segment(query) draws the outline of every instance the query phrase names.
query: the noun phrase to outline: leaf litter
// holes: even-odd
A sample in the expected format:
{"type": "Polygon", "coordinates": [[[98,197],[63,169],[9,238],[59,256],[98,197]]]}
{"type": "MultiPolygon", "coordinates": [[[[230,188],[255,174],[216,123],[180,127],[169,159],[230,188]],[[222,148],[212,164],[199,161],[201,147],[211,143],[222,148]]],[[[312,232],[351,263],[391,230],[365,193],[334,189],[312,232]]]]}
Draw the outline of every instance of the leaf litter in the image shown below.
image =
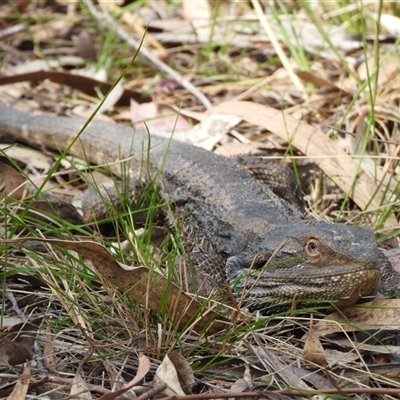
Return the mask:
{"type": "MultiPolygon", "coordinates": [[[[3,102],[30,110],[74,115],[93,110],[127,64],[141,38],[150,19],[142,54],[153,64],[152,68],[138,55],[133,71],[127,71],[119,92],[103,110],[105,118],[135,123],[129,107],[132,98],[141,119],[158,117],[157,107],[175,111],[172,119],[153,128],[172,131],[181,114],[187,116],[198,132],[185,125],[178,137],[220,152],[244,144],[262,155],[282,158],[310,172],[300,173],[310,212],[315,216],[345,221],[355,219],[379,228],[388,248],[395,242],[398,211],[399,98],[396,17],[387,10],[381,16],[371,3],[350,9],[358,15],[367,9],[364,28],[331,20],[347,13],[346,8],[314,2],[312,11],[321,25],[311,17],[309,9],[289,3],[282,14],[264,4],[259,15],[246,2],[221,3],[214,11],[206,0],[177,5],[149,2],[135,12],[116,4],[101,3],[95,8],[106,23],[102,26],[87,12],[79,12],[80,3],[30,3],[17,1],[14,9],[8,4],[0,5],[1,34],[7,41],[0,80],[3,102]],[[117,12],[121,17],[110,46],[101,30],[111,32],[110,14],[117,12]],[[107,79],[97,79],[88,67],[89,78],[79,70],[90,60],[107,79]],[[278,62],[273,40],[281,47],[288,64],[278,62]],[[153,115],[143,115],[139,108],[145,101],[153,107],[153,115]],[[21,17],[29,22],[30,37],[18,24],[21,17]],[[135,42],[123,40],[131,26],[135,42]],[[262,12],[272,30],[263,31],[262,12]],[[386,33],[373,31],[377,20],[386,33]],[[293,85],[292,66],[300,81],[293,85]],[[324,173],[342,188],[338,191],[324,173]],[[207,115],[204,111],[211,103],[215,105],[207,115]],[[197,124],[212,117],[210,124],[197,124]],[[300,59],[308,55],[306,67],[300,59]],[[373,41],[381,45],[374,52],[373,41]],[[354,182],[355,171],[362,175],[354,182]]],[[[108,252],[98,231],[89,234],[81,222],[56,225],[72,211],[63,215],[54,198],[44,200],[50,207],[37,210],[34,218],[22,208],[22,214],[15,213],[9,196],[27,185],[26,175],[10,165],[2,167],[3,216],[0,228],[2,236],[23,241],[41,235],[44,243],[29,241],[23,248],[3,242],[2,265],[3,288],[2,327],[0,352],[6,374],[1,375],[0,395],[20,398],[39,389],[67,398],[112,398],[133,392],[139,397],[166,396],[173,387],[176,398],[239,397],[289,398],[320,392],[339,395],[398,396],[399,388],[395,372],[398,365],[398,300],[381,300],[337,311],[324,318],[315,310],[312,328],[306,315],[284,315],[267,318],[243,316],[226,325],[224,315],[216,318],[220,328],[206,333],[194,323],[173,325],[171,315],[179,313],[178,321],[193,316],[197,300],[182,293],[158,272],[148,266],[163,263],[163,253],[150,243],[148,251],[151,262],[140,268],[128,252],[108,252]],[[168,303],[153,278],[176,291],[179,308],[168,303]],[[183,369],[186,377],[164,378],[163,383],[154,380],[160,369],[183,369]],[[132,283],[121,263],[144,274],[132,283]],[[174,353],[181,362],[179,367],[164,364],[174,353]],[[24,358],[37,360],[29,372],[29,363],[21,370],[24,358]],[[19,368],[20,378],[8,368],[19,368]],[[151,288],[156,295],[145,297],[151,288]]],[[[75,170],[63,176],[58,168],[46,181],[46,188],[69,200],[86,185],[83,178],[92,174],[75,170]]],[[[21,146],[11,148],[5,155],[38,174],[46,174],[54,163],[43,143],[44,159],[21,146]]],[[[120,222],[113,229],[117,237],[112,246],[117,248],[126,234],[120,222]]],[[[37,186],[44,182],[35,177],[37,186]]],[[[23,191],[16,199],[28,195],[23,191]]],[[[396,265],[396,254],[390,260],[396,265]]]]}

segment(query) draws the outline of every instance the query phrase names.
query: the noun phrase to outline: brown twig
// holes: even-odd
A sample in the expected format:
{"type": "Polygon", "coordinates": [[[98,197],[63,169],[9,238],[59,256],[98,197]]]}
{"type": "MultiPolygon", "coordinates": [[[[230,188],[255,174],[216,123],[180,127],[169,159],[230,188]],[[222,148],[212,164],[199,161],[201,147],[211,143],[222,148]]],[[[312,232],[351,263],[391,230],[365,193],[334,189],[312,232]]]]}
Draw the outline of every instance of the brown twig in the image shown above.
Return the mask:
{"type": "Polygon", "coordinates": [[[331,388],[310,391],[297,389],[268,390],[260,392],[244,392],[206,393],[182,396],[170,396],[159,399],[162,400],[201,400],[231,398],[259,398],[268,397],[269,394],[275,394],[295,396],[311,397],[315,395],[319,395],[336,394],[340,395],[367,394],[379,394],[396,396],[400,396],[400,389],[388,388],[345,388],[341,389],[331,388]]]}
{"type": "Polygon", "coordinates": [[[167,388],[167,384],[165,383],[164,383],[144,393],[136,398],[136,400],[146,400],[158,394],[167,388]]]}

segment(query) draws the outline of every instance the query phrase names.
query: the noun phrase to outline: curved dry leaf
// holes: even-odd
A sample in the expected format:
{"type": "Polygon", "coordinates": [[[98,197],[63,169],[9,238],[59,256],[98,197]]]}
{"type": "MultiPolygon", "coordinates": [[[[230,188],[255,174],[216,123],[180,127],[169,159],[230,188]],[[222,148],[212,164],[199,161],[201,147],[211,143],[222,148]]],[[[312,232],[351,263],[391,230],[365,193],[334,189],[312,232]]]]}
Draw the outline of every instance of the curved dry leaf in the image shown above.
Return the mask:
{"type": "Polygon", "coordinates": [[[308,336],[304,344],[303,353],[303,358],[308,361],[323,367],[327,366],[327,362],[324,350],[317,334],[312,325],[309,331],[308,336]]]}
{"type": "MultiPolygon", "coordinates": [[[[340,61],[340,57],[337,53],[351,52],[360,47],[360,41],[353,40],[342,26],[324,25],[317,27],[310,21],[302,20],[293,16],[294,18],[281,19],[280,23],[286,36],[292,41],[297,43],[308,52],[312,54],[318,54],[318,56],[330,60],[340,61]],[[332,50],[327,42],[321,32],[322,30],[329,38],[336,51],[332,50]]],[[[276,32],[281,32],[281,27],[276,32]]]]}
{"type": "Polygon", "coordinates": [[[252,390],[254,383],[252,377],[252,373],[250,369],[250,365],[245,365],[245,369],[244,371],[243,378],[239,378],[239,379],[235,381],[229,389],[230,392],[244,392],[252,390]]]}
{"type": "Polygon", "coordinates": [[[8,158],[18,161],[26,165],[32,166],[38,170],[48,170],[51,166],[48,155],[46,155],[41,151],[17,145],[4,144],[0,143],[0,153],[5,153],[8,158]]]}
{"type": "Polygon", "coordinates": [[[10,318],[3,322],[3,331],[8,332],[8,335],[0,339],[0,366],[11,365],[18,365],[32,359],[32,355],[34,354],[34,343],[38,328],[43,318],[44,317],[39,317],[27,322],[21,322],[20,320],[14,324],[10,318]],[[6,326],[4,322],[8,322],[11,326],[6,326]]]}
{"type": "Polygon", "coordinates": [[[155,102],[151,102],[139,103],[132,99],[130,107],[131,115],[131,120],[136,130],[144,130],[148,129],[150,132],[154,131],[163,130],[169,133],[169,138],[171,135],[171,131],[176,132],[174,131],[188,130],[191,126],[185,117],[167,105],[155,102]]]}
{"type": "Polygon", "coordinates": [[[29,383],[31,375],[30,374],[30,364],[28,361],[25,366],[23,374],[21,374],[12,392],[7,398],[9,400],[18,400],[25,399],[26,397],[27,392],[29,388],[29,383]]]}
{"type": "MultiPolygon", "coordinates": [[[[4,76],[0,77],[0,86],[19,82],[30,81],[36,81],[41,82],[47,80],[74,88],[90,96],[98,97],[98,90],[105,95],[113,87],[113,83],[104,82],[85,76],[73,74],[67,71],[50,71],[40,70],[42,71],[37,71],[13,75],[11,76],[4,76]]],[[[129,104],[130,99],[135,98],[144,100],[141,94],[132,90],[124,88],[117,104],[129,104]]]]}
{"type": "Polygon", "coordinates": [[[97,61],[97,50],[96,50],[94,38],[90,35],[86,29],[82,29],[77,35],[71,35],[72,42],[77,54],[85,60],[92,61],[97,61]]]}
{"type": "MultiPolygon", "coordinates": [[[[399,73],[398,56],[393,54],[386,58],[383,63],[379,66],[378,75],[378,87],[383,88],[392,82],[398,75],[399,73]]],[[[375,67],[376,60],[373,58],[369,58],[361,64],[357,69],[358,75],[361,81],[370,80],[376,66],[375,67]]]]}
{"type": "Polygon", "coordinates": [[[30,347],[29,344],[20,341],[16,342],[9,337],[3,337],[0,341],[0,367],[9,366],[22,364],[32,359],[33,349],[33,337],[31,341],[32,342],[30,347]]]}
{"type": "Polygon", "coordinates": [[[138,368],[135,376],[127,385],[131,387],[139,383],[146,375],[150,370],[151,363],[149,358],[145,355],[143,353],[139,353],[139,366],[138,368]]]}
{"type": "Polygon", "coordinates": [[[186,359],[178,352],[171,352],[166,355],[157,370],[153,380],[153,387],[156,387],[165,382],[168,386],[163,390],[163,394],[167,396],[183,396],[190,393],[191,388],[194,383],[194,376],[190,366],[186,359]]]}
{"type": "MultiPolygon", "coordinates": [[[[308,156],[346,193],[351,197],[360,208],[364,210],[368,207],[378,208],[385,200],[381,190],[372,177],[365,173],[361,176],[356,174],[360,170],[359,163],[342,150],[320,130],[281,111],[260,104],[244,101],[228,101],[212,108],[208,113],[235,115],[246,121],[267,129],[286,140],[303,153],[308,156]]],[[[387,219],[386,224],[396,226],[397,222],[394,215],[387,219]]]]}
{"type": "Polygon", "coordinates": [[[360,352],[367,352],[377,354],[385,354],[396,355],[400,354],[400,346],[384,344],[370,344],[365,342],[365,340],[360,342],[352,340],[348,337],[343,337],[340,339],[336,337],[334,342],[339,346],[344,349],[357,349],[357,352],[353,353],[347,351],[346,353],[342,352],[337,352],[337,357],[333,354],[333,350],[326,349],[326,351],[330,366],[338,362],[346,362],[346,363],[354,361],[360,358],[360,352]]]}
{"type": "Polygon", "coordinates": [[[50,219],[49,216],[53,215],[58,217],[74,225],[79,225],[84,224],[82,217],[79,213],[74,205],[67,201],[55,195],[50,195],[52,194],[48,193],[43,196],[39,197],[32,202],[29,209],[28,214],[38,219],[46,221],[50,219]]]}
{"type": "Polygon", "coordinates": [[[91,400],[92,398],[90,391],[86,383],[83,379],[81,375],[77,372],[74,377],[72,381],[72,383],[70,391],[70,399],[73,400],[91,400]]]}
{"type": "Polygon", "coordinates": [[[400,299],[387,299],[383,300],[379,300],[347,308],[333,313],[317,323],[314,327],[316,333],[321,336],[344,331],[349,332],[354,331],[377,330],[400,330],[400,299]]]}
{"type": "Polygon", "coordinates": [[[195,330],[202,331],[206,329],[208,333],[214,333],[226,328],[225,319],[198,302],[160,274],[145,267],[139,267],[128,270],[124,269],[121,264],[117,262],[112,254],[103,246],[96,242],[84,241],[80,242],[51,239],[29,238],[0,240],[0,244],[23,242],[27,240],[34,240],[47,243],[78,252],[83,256],[89,259],[98,272],[109,282],[124,292],[128,293],[134,299],[146,307],[160,313],[169,314],[169,318],[184,327],[194,323],[195,330]]]}
{"type": "Polygon", "coordinates": [[[190,394],[192,392],[192,388],[195,383],[194,375],[191,367],[188,361],[183,357],[181,353],[174,351],[176,352],[171,352],[167,354],[167,355],[173,364],[177,372],[179,381],[182,389],[186,394],[190,394]]]}
{"type": "Polygon", "coordinates": [[[391,34],[395,36],[397,39],[400,35],[400,18],[394,15],[384,13],[380,14],[379,14],[372,12],[370,14],[376,21],[378,23],[383,27],[391,34]]]}
{"type": "MultiPolygon", "coordinates": [[[[235,126],[240,122],[240,118],[234,116],[222,115],[205,115],[197,125],[195,125],[189,129],[174,130],[173,136],[174,140],[177,140],[192,144],[206,149],[211,151],[218,142],[235,126]]],[[[167,130],[158,130],[156,135],[171,139],[171,129],[167,130]]],[[[179,114],[180,110],[178,110],[179,114]]]]}
{"type": "Polygon", "coordinates": [[[304,81],[312,83],[320,87],[328,87],[336,90],[348,95],[349,93],[335,83],[329,80],[322,77],[316,75],[308,71],[302,70],[296,70],[296,75],[304,81]]]}
{"type": "Polygon", "coordinates": [[[9,196],[15,199],[19,199],[23,198],[27,191],[25,184],[26,180],[19,171],[18,171],[13,167],[0,160],[0,193],[2,198],[4,193],[7,197],[9,196]]]}
{"type": "Polygon", "coordinates": [[[99,400],[112,400],[120,396],[125,393],[139,383],[145,376],[149,372],[150,368],[150,361],[147,356],[140,352],[139,357],[139,366],[136,374],[134,378],[127,384],[122,388],[111,393],[108,393],[100,397],[99,400]]]}
{"type": "Polygon", "coordinates": [[[247,380],[243,378],[240,378],[236,381],[235,381],[229,389],[230,392],[246,392],[251,390],[251,386],[250,386],[248,381],[247,380]]]}

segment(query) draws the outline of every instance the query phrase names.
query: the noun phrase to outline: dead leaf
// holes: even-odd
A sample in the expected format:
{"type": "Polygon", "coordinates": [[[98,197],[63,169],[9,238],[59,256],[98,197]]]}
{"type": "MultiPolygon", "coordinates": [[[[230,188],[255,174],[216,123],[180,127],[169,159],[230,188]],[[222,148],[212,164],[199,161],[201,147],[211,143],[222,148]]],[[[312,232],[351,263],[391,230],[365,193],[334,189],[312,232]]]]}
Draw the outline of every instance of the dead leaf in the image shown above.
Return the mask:
{"type": "Polygon", "coordinates": [[[182,7],[183,15],[184,19],[189,21],[202,20],[209,20],[211,17],[211,12],[210,5],[208,0],[197,0],[195,1],[188,1],[182,2],[182,7]]]}
{"type": "Polygon", "coordinates": [[[134,378],[127,384],[131,387],[132,387],[137,384],[144,379],[144,378],[150,370],[151,364],[150,360],[147,356],[142,353],[139,353],[139,366],[136,372],[136,374],[134,378]]]}
{"type": "Polygon", "coordinates": [[[167,354],[169,358],[173,364],[177,372],[179,380],[181,387],[186,394],[192,394],[192,388],[195,383],[194,375],[191,367],[188,361],[183,357],[181,353],[175,351],[167,354]]]}
{"type": "Polygon", "coordinates": [[[17,316],[3,316],[1,320],[2,322],[2,324],[0,328],[0,331],[11,331],[13,330],[8,328],[12,327],[11,328],[15,325],[17,325],[21,324],[21,318],[20,318],[17,316]]]}
{"type": "Polygon", "coordinates": [[[28,213],[38,219],[43,220],[47,220],[50,218],[45,214],[56,216],[64,220],[69,222],[74,225],[82,225],[84,222],[81,216],[77,210],[74,205],[69,202],[64,200],[59,197],[48,193],[45,198],[41,197],[28,204],[30,208],[28,213]],[[40,213],[42,212],[46,214],[40,213]]]}
{"type": "Polygon", "coordinates": [[[82,378],[82,377],[79,372],[77,372],[74,377],[72,381],[71,389],[70,390],[70,396],[69,398],[73,400],[91,400],[92,398],[90,391],[86,383],[82,378]]]}
{"type": "Polygon", "coordinates": [[[153,387],[156,387],[163,383],[168,385],[166,389],[164,389],[163,394],[167,396],[173,396],[178,395],[183,396],[191,393],[191,388],[195,382],[193,373],[189,364],[185,358],[179,352],[171,352],[166,355],[157,370],[153,380],[153,387]]]}
{"type": "MultiPolygon", "coordinates": [[[[0,85],[4,85],[26,81],[36,81],[41,82],[47,79],[53,82],[72,87],[90,96],[98,97],[98,90],[105,95],[111,88],[113,84],[101,81],[88,77],[78,75],[63,71],[62,72],[54,71],[36,71],[33,72],[3,77],[0,77],[0,85]]],[[[120,105],[124,105],[129,104],[129,101],[133,98],[144,100],[143,95],[137,92],[125,88],[123,91],[117,104],[120,105]]]]}
{"type": "Polygon", "coordinates": [[[15,3],[15,5],[19,12],[21,13],[25,12],[27,8],[30,4],[28,1],[24,0],[16,0],[15,3]]]}
{"type": "Polygon", "coordinates": [[[398,38],[400,35],[400,18],[394,15],[387,14],[383,13],[379,15],[377,13],[371,12],[370,15],[385,28],[388,32],[392,34],[398,38]]]}
{"type": "Polygon", "coordinates": [[[84,59],[90,61],[97,61],[97,51],[94,45],[94,42],[86,29],[82,29],[78,35],[72,35],[71,39],[72,39],[73,44],[78,55],[84,59]]]}
{"type": "MultiPolygon", "coordinates": [[[[229,389],[230,392],[247,392],[251,390],[251,388],[249,384],[244,378],[240,378],[233,384],[232,385],[229,389]]],[[[228,396],[229,400],[233,400],[233,398],[229,398],[228,396]]]]}
{"type": "Polygon", "coordinates": [[[51,327],[49,326],[46,330],[46,338],[43,349],[43,362],[46,368],[49,372],[54,373],[56,372],[56,361],[54,355],[54,350],[52,336],[51,331],[51,327]]]}
{"type": "MultiPolygon", "coordinates": [[[[206,149],[211,151],[218,142],[235,126],[240,122],[240,118],[234,116],[220,115],[208,115],[202,119],[200,123],[189,129],[183,130],[178,130],[173,132],[173,136],[174,140],[177,140],[192,144],[206,149]]],[[[157,135],[168,139],[171,138],[171,129],[164,131],[158,131],[157,135]]]]}
{"type": "Polygon", "coordinates": [[[100,397],[99,400],[112,400],[120,396],[125,393],[140,382],[150,370],[150,361],[143,353],[139,353],[139,366],[136,374],[134,378],[126,385],[121,389],[117,390],[114,392],[106,394],[100,397]]]}
{"type": "Polygon", "coordinates": [[[344,94],[349,94],[342,90],[344,89],[333,82],[324,78],[317,76],[307,71],[298,70],[296,73],[297,76],[306,81],[314,84],[321,87],[327,87],[335,89],[342,92],[344,94]]]}
{"type": "Polygon", "coordinates": [[[209,334],[214,333],[226,328],[225,319],[198,302],[160,274],[145,267],[129,268],[117,262],[112,254],[103,246],[98,243],[86,241],[81,242],[34,238],[20,238],[7,240],[0,238],[0,244],[13,244],[30,240],[35,240],[78,252],[91,261],[93,265],[106,281],[114,285],[122,291],[128,293],[134,299],[144,306],[160,313],[168,313],[171,320],[184,327],[195,322],[194,328],[199,331],[206,329],[209,334]]]}
{"type": "Polygon", "coordinates": [[[131,113],[131,120],[136,130],[145,130],[149,129],[151,131],[157,129],[164,129],[170,131],[186,129],[189,129],[191,126],[185,118],[167,105],[159,104],[155,102],[148,102],[140,104],[131,98],[131,105],[130,109],[131,113]]]}
{"type": "Polygon", "coordinates": [[[30,342],[31,346],[27,343],[28,341],[25,336],[23,340],[20,336],[19,340],[14,341],[9,337],[4,337],[0,339],[0,366],[10,366],[22,364],[32,359],[33,347],[33,337],[30,342]]]}
{"type": "MultiPolygon", "coordinates": [[[[252,390],[254,383],[252,379],[251,373],[249,364],[248,366],[246,364],[243,378],[239,378],[239,379],[235,381],[229,389],[230,392],[246,392],[252,390]]],[[[233,400],[231,397],[230,400],[232,399],[233,400]]]]}
{"type": "MultiPolygon", "coordinates": [[[[339,363],[351,363],[359,359],[361,355],[357,352],[340,351],[338,350],[327,348],[328,349],[324,349],[325,356],[327,360],[328,365],[331,366],[335,365],[339,363]]],[[[358,344],[357,343],[357,348],[360,349],[358,348],[358,344]]],[[[305,339],[307,340],[307,336],[305,339]]]]}
{"type": "Polygon", "coordinates": [[[0,159],[0,198],[3,197],[3,192],[7,197],[9,196],[15,199],[19,199],[23,198],[26,193],[26,188],[25,184],[26,180],[18,170],[4,162],[0,159]]]}
{"type": "Polygon", "coordinates": [[[392,266],[395,271],[400,272],[400,249],[399,247],[397,248],[388,250],[384,252],[385,255],[389,260],[392,266]]]}
{"type": "Polygon", "coordinates": [[[387,364],[391,362],[391,356],[387,354],[378,354],[376,355],[371,355],[372,360],[374,365],[379,364],[387,364]]]}
{"type": "MultiPolygon", "coordinates": [[[[32,275],[31,273],[27,273],[12,271],[10,270],[7,275],[8,275],[7,280],[17,282],[26,286],[29,284],[31,289],[39,289],[48,287],[48,284],[44,280],[37,276],[32,275]]],[[[46,252],[46,250],[43,245],[36,242],[33,244],[33,242],[30,243],[28,242],[27,248],[29,248],[33,251],[46,252]],[[34,246],[29,247],[31,243],[34,246]]]]}
{"type": "Polygon", "coordinates": [[[209,37],[219,31],[220,24],[210,24],[211,16],[211,10],[209,2],[206,0],[198,0],[194,1],[186,1],[182,2],[182,6],[183,16],[185,20],[189,21],[192,29],[194,29],[196,37],[209,37]]]}
{"type": "MultiPolygon", "coordinates": [[[[22,63],[15,66],[11,69],[4,71],[4,77],[15,76],[23,74],[41,71],[47,71],[51,69],[56,69],[66,64],[69,65],[79,66],[83,65],[83,60],[79,57],[73,57],[61,57],[55,61],[40,59],[27,60],[22,63]]],[[[26,82],[24,81],[19,81],[15,83],[26,82]]]]}
{"type": "Polygon", "coordinates": [[[344,309],[333,313],[317,323],[314,327],[315,331],[319,336],[331,334],[337,332],[344,332],[375,330],[400,330],[400,299],[386,299],[384,300],[377,300],[367,303],[344,309]]]}
{"type": "MultiPolygon", "coordinates": [[[[281,27],[275,29],[277,33],[284,32],[286,37],[291,41],[296,43],[309,52],[329,60],[340,61],[339,53],[343,54],[352,52],[362,47],[362,42],[354,38],[348,34],[343,26],[336,26],[332,24],[318,27],[312,22],[295,16],[279,20],[281,27]],[[329,38],[330,43],[326,40],[322,32],[329,38]],[[336,50],[335,52],[330,46],[331,44],[336,50]]],[[[349,61],[349,57],[345,60],[349,61]]]]}
{"type": "Polygon", "coordinates": [[[294,369],[292,365],[289,365],[283,362],[278,355],[279,354],[277,350],[273,350],[264,346],[261,339],[253,332],[253,336],[256,338],[257,346],[253,345],[250,346],[254,354],[258,359],[261,364],[269,373],[277,376],[285,382],[289,386],[300,388],[306,390],[312,390],[311,386],[308,386],[306,382],[305,382],[294,373],[294,369]]]}
{"type": "Polygon", "coordinates": [[[318,336],[313,327],[313,320],[311,316],[310,325],[310,329],[308,333],[308,336],[305,343],[304,342],[303,355],[304,359],[310,362],[318,365],[322,367],[326,367],[327,363],[324,350],[318,336]]]}
{"type": "Polygon", "coordinates": [[[29,388],[30,376],[31,378],[30,371],[30,364],[31,363],[27,362],[23,372],[20,376],[12,392],[7,398],[9,400],[21,400],[26,399],[26,396],[29,388]]]}
{"type": "MultiPolygon", "coordinates": [[[[377,81],[378,88],[382,88],[386,85],[392,82],[395,77],[399,75],[399,66],[397,53],[387,57],[379,67],[378,74],[378,83],[377,81]]],[[[359,76],[361,81],[370,80],[375,67],[376,62],[374,58],[369,58],[358,67],[357,72],[359,76]]]]}
{"type": "MultiPolygon", "coordinates": [[[[359,171],[359,163],[343,151],[321,131],[280,111],[264,105],[243,101],[228,101],[214,107],[207,113],[235,115],[246,121],[262,127],[285,139],[302,152],[308,156],[346,193],[351,197],[360,208],[364,210],[368,207],[373,208],[379,208],[385,201],[384,194],[369,174],[365,173],[361,175],[355,176],[356,171],[359,171]]],[[[386,221],[387,226],[397,226],[397,220],[393,214],[386,221]]]]}
{"type": "Polygon", "coordinates": [[[7,332],[8,334],[0,339],[0,366],[9,365],[18,365],[32,359],[33,349],[34,342],[38,328],[43,318],[41,317],[37,317],[31,321],[22,323],[20,321],[15,321],[12,319],[7,319],[8,323],[17,322],[17,323],[7,327],[3,325],[2,330],[7,332]]]}
{"type": "MultiPolygon", "coordinates": [[[[357,351],[367,352],[373,354],[377,354],[396,355],[400,354],[400,346],[393,345],[389,345],[385,343],[380,345],[376,344],[369,344],[364,341],[360,342],[355,342],[348,337],[346,338],[338,339],[334,341],[340,346],[350,349],[357,349],[357,351]]],[[[342,361],[344,360],[347,362],[353,361],[358,358],[360,358],[360,355],[354,354],[347,352],[342,359],[342,361]]]]}
{"type": "Polygon", "coordinates": [[[17,145],[10,146],[9,144],[0,144],[0,153],[5,152],[8,158],[19,162],[25,165],[29,165],[40,171],[49,169],[51,165],[49,161],[49,157],[47,156],[41,151],[26,147],[17,145]]]}

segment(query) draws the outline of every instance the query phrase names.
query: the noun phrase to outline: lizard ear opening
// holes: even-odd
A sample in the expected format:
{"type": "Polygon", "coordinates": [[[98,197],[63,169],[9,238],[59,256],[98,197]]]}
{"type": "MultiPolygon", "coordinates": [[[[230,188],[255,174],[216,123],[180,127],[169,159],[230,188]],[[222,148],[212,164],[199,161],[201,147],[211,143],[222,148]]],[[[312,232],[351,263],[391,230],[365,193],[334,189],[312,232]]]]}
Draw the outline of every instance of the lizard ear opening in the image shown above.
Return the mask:
{"type": "Polygon", "coordinates": [[[308,239],[303,248],[304,255],[312,262],[319,262],[322,257],[321,246],[321,244],[318,240],[314,239],[308,239]]]}

